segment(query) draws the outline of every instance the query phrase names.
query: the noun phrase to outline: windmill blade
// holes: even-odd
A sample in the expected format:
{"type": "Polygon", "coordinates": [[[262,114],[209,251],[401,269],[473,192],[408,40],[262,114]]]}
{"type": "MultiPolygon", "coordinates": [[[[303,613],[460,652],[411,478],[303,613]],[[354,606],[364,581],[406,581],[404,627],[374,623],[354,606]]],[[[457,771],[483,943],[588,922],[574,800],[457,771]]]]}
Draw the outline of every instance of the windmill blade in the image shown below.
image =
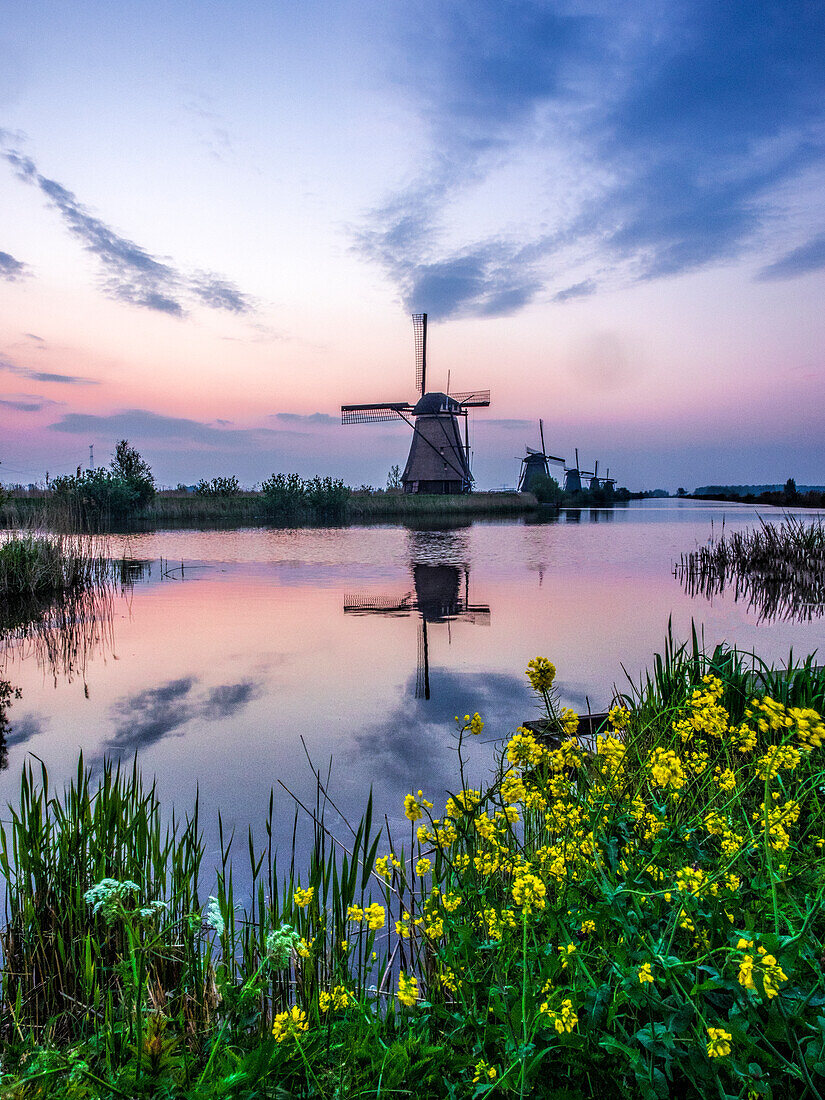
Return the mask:
{"type": "Polygon", "coordinates": [[[552,462],[558,464],[564,465],[566,461],[565,458],[549,455],[544,455],[548,462],[552,462]]]}
{"type": "Polygon", "coordinates": [[[543,421],[540,417],[539,424],[540,428],[541,448],[542,453],[545,454],[545,444],[543,430],[543,421]]]}
{"type": "Polygon", "coordinates": [[[476,390],[459,393],[454,393],[449,396],[463,407],[487,407],[490,403],[490,390],[476,390]]]}
{"type": "Polygon", "coordinates": [[[344,594],[343,610],[345,614],[385,614],[391,616],[400,616],[409,615],[413,605],[413,594],[409,592],[399,599],[395,597],[366,596],[359,594],[344,594]]]}
{"type": "Polygon", "coordinates": [[[397,419],[403,419],[402,412],[410,412],[413,408],[406,402],[392,403],[348,405],[341,405],[342,419],[342,424],[385,422],[397,419]]]}
{"type": "Polygon", "coordinates": [[[427,313],[412,315],[414,331],[416,375],[416,388],[420,396],[424,396],[426,384],[426,355],[427,333],[427,313]]]}

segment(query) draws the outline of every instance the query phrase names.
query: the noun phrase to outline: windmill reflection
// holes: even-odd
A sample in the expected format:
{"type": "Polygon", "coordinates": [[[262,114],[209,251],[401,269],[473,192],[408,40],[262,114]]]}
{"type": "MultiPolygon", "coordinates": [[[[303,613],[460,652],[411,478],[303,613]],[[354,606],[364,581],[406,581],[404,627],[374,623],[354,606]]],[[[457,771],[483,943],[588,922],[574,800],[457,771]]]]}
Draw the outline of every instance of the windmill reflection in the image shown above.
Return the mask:
{"type": "Polygon", "coordinates": [[[389,617],[403,617],[418,616],[418,639],[417,668],[415,696],[430,700],[429,651],[429,627],[446,624],[450,640],[450,624],[456,620],[489,626],[490,610],[488,605],[471,603],[469,589],[469,567],[465,564],[433,564],[411,562],[413,588],[398,598],[360,595],[346,595],[344,601],[344,615],[381,615],[389,617]]]}

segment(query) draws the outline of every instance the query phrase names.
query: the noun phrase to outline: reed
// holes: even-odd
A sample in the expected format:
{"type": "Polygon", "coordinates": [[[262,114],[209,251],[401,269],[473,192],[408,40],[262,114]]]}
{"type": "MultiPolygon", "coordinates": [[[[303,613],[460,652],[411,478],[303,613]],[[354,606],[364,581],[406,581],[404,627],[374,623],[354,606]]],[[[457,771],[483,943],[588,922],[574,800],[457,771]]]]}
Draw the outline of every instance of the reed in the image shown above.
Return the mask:
{"type": "Polygon", "coordinates": [[[709,598],[731,591],[735,600],[743,600],[755,611],[760,621],[810,621],[825,614],[825,523],[819,515],[811,520],[787,515],[779,525],[760,520],[760,526],[752,530],[728,533],[711,540],[710,544],[682,556],[674,572],[690,596],[701,594],[709,598]]]}
{"type": "Polygon", "coordinates": [[[0,596],[8,600],[24,597],[51,597],[79,591],[104,584],[111,575],[111,566],[104,542],[87,537],[39,533],[25,530],[7,533],[0,543],[0,596]]]}

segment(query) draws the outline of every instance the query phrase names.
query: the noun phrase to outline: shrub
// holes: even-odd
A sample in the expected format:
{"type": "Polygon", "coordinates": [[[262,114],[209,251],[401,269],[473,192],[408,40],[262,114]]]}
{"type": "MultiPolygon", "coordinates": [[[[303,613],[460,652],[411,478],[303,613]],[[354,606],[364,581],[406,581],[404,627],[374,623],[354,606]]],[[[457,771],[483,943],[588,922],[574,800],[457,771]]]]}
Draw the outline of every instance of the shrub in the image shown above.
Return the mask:
{"type": "Polygon", "coordinates": [[[343,516],[351,491],[340,479],[314,477],[306,481],[297,474],[274,474],[262,484],[262,496],[266,512],[271,518],[294,517],[303,513],[319,518],[339,518],[343,516]]]}
{"type": "Polygon", "coordinates": [[[195,487],[194,492],[197,496],[208,498],[229,498],[238,495],[242,489],[238,480],[234,475],[227,477],[215,477],[208,481],[201,479],[195,487]]]}

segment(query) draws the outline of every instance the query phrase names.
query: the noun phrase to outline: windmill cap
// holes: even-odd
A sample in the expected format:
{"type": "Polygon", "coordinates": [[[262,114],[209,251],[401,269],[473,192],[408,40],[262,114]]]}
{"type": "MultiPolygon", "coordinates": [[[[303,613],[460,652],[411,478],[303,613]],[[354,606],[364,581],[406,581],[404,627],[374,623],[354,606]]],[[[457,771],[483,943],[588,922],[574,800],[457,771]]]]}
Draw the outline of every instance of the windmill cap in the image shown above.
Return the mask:
{"type": "Polygon", "coordinates": [[[423,395],[413,409],[413,416],[426,415],[434,415],[444,413],[461,413],[461,407],[457,401],[441,392],[431,392],[423,395]]]}

